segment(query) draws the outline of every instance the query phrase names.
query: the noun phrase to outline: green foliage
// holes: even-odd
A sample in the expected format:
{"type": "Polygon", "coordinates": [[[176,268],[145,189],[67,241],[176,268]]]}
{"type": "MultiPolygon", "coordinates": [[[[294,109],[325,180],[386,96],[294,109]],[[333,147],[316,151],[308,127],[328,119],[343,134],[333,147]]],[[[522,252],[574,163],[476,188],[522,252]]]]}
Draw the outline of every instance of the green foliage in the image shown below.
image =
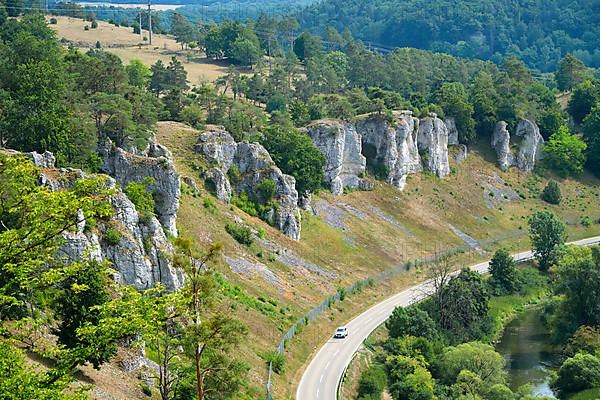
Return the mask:
{"type": "Polygon", "coordinates": [[[287,130],[276,127],[271,127],[265,131],[261,139],[261,143],[269,152],[274,161],[281,169],[285,173],[296,177],[296,187],[301,194],[307,191],[312,192],[319,188],[323,179],[323,170],[325,163],[325,158],[321,152],[315,147],[311,139],[307,136],[295,130],[287,130]]]}
{"type": "Polygon", "coordinates": [[[534,255],[539,264],[540,270],[547,271],[557,261],[560,250],[567,237],[565,225],[555,217],[555,215],[547,211],[538,211],[529,217],[529,234],[533,249],[534,255]]]}
{"type": "Polygon", "coordinates": [[[362,373],[359,382],[358,382],[357,399],[380,398],[386,385],[387,378],[385,372],[381,366],[374,364],[362,373]]]}
{"type": "Polygon", "coordinates": [[[429,340],[434,340],[438,338],[439,334],[435,323],[427,313],[419,308],[420,307],[407,307],[409,308],[397,307],[395,308],[392,314],[385,324],[391,338],[399,338],[405,336],[421,336],[426,338],[429,340]]]}
{"type": "Polygon", "coordinates": [[[491,276],[489,280],[489,284],[495,295],[511,294],[518,290],[519,286],[519,278],[513,257],[504,249],[500,249],[494,253],[489,265],[491,276]]]}
{"type": "Polygon", "coordinates": [[[600,387],[600,359],[590,354],[578,354],[571,358],[567,359],[560,368],[556,379],[553,383],[553,388],[559,392],[562,396],[584,390],[594,388],[600,387]]]}
{"type": "Polygon", "coordinates": [[[143,64],[140,60],[133,59],[129,63],[125,68],[128,77],[128,81],[130,85],[141,89],[147,87],[151,74],[150,69],[143,64]]]}
{"type": "Polygon", "coordinates": [[[476,138],[475,127],[475,121],[472,116],[474,111],[473,106],[469,103],[465,89],[461,83],[444,83],[440,88],[436,94],[437,104],[443,108],[446,117],[452,117],[455,119],[456,127],[459,133],[459,141],[462,143],[470,143],[476,138]]]}
{"type": "Polygon", "coordinates": [[[586,157],[587,159],[587,166],[596,176],[600,176],[600,103],[598,103],[585,118],[583,124],[583,137],[587,147],[586,157]]]}
{"type": "Polygon", "coordinates": [[[568,104],[568,108],[567,109],[569,113],[577,123],[581,123],[600,99],[600,89],[596,81],[587,80],[575,86],[568,104]]]}
{"type": "Polygon", "coordinates": [[[572,54],[568,54],[560,60],[555,76],[558,89],[565,91],[570,90],[579,83],[591,77],[591,73],[587,68],[584,63],[572,54]]]}
{"type": "Polygon", "coordinates": [[[559,173],[563,177],[580,174],[583,170],[585,162],[585,156],[586,144],[576,136],[570,133],[568,127],[562,125],[558,131],[551,136],[549,142],[544,146],[545,160],[546,164],[559,173]]]}
{"type": "Polygon", "coordinates": [[[546,201],[548,203],[556,205],[560,204],[561,200],[561,193],[559,183],[554,180],[550,180],[547,184],[543,191],[541,195],[542,200],[546,201]]]}
{"type": "MultiPolygon", "coordinates": [[[[61,283],[59,293],[55,300],[55,310],[60,322],[55,332],[60,343],[70,348],[91,348],[91,343],[85,338],[80,337],[77,333],[78,329],[88,324],[98,325],[100,316],[97,308],[110,300],[108,289],[109,275],[110,271],[103,265],[92,261],[88,266],[77,274],[69,277],[61,283]]],[[[116,343],[108,342],[102,347],[96,346],[93,352],[79,362],[90,362],[97,368],[116,354],[116,343]]]]}
{"type": "Polygon", "coordinates": [[[103,238],[108,245],[113,246],[117,246],[119,245],[122,238],[122,235],[120,231],[116,229],[110,228],[108,229],[107,229],[103,236],[103,238]]]}
{"type": "Polygon", "coordinates": [[[489,294],[487,284],[479,274],[467,269],[463,269],[460,274],[450,279],[447,283],[440,286],[431,303],[429,303],[433,309],[431,313],[441,330],[451,342],[459,342],[480,337],[487,329],[487,317],[489,306],[489,294]]]}
{"type": "Polygon", "coordinates": [[[507,55],[514,54],[526,61],[529,65],[545,72],[553,70],[563,55],[568,52],[576,55],[589,65],[596,67],[600,66],[600,60],[593,50],[598,36],[593,28],[595,21],[595,10],[591,4],[575,4],[552,0],[544,3],[542,7],[535,3],[519,4],[519,12],[515,13],[515,7],[499,0],[488,0],[474,4],[465,2],[458,3],[439,0],[426,4],[416,0],[405,1],[387,0],[379,2],[366,9],[360,0],[328,0],[315,3],[301,14],[300,21],[302,27],[316,31],[325,32],[327,27],[333,27],[339,31],[348,30],[356,37],[366,42],[378,43],[390,47],[413,47],[447,53],[462,57],[489,59],[499,62],[507,55]],[[434,23],[425,22],[422,15],[427,15],[434,23]]]}
{"type": "Polygon", "coordinates": [[[139,214],[142,222],[148,222],[155,213],[155,201],[153,197],[153,194],[150,188],[156,183],[153,177],[146,177],[140,182],[130,182],[127,186],[125,192],[127,196],[135,206],[139,214]]]}
{"type": "Polygon", "coordinates": [[[254,242],[251,229],[248,227],[232,223],[228,223],[225,227],[226,232],[230,234],[237,242],[244,245],[249,246],[254,242]]]}
{"type": "Polygon", "coordinates": [[[486,385],[500,384],[504,383],[505,377],[504,367],[505,363],[501,355],[495,351],[491,345],[485,344],[478,342],[462,343],[455,347],[450,347],[446,348],[439,362],[438,368],[445,383],[456,383],[460,373],[465,370],[469,371],[477,375],[482,381],[486,385]]]}
{"type": "Polygon", "coordinates": [[[279,352],[275,351],[267,354],[265,361],[266,361],[267,365],[271,363],[274,372],[278,374],[282,374],[285,370],[285,355],[279,352]]]}
{"type": "Polygon", "coordinates": [[[389,387],[390,394],[395,398],[413,400],[428,400],[434,398],[434,381],[430,373],[421,361],[405,356],[400,355],[398,356],[391,356],[386,359],[386,369],[388,373],[389,387]]]}
{"type": "Polygon", "coordinates": [[[37,399],[60,400],[82,400],[88,397],[83,393],[74,393],[68,389],[69,380],[62,378],[54,382],[47,373],[37,371],[33,368],[28,366],[24,353],[9,342],[3,339],[0,343],[0,392],[3,400],[32,400],[37,399]]]}
{"type": "Polygon", "coordinates": [[[592,248],[569,246],[561,256],[556,266],[554,285],[555,293],[565,295],[562,304],[564,316],[568,317],[572,324],[576,327],[582,324],[591,326],[600,325],[600,295],[597,290],[597,284],[600,278],[600,247],[596,246],[592,248]]]}

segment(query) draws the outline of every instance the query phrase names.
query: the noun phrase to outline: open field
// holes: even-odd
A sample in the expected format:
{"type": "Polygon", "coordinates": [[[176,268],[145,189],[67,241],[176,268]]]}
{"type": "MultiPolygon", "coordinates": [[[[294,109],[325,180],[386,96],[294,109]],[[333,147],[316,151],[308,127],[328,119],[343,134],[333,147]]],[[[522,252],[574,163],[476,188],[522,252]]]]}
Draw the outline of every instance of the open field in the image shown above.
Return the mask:
{"type": "MultiPolygon", "coordinates": [[[[203,167],[202,159],[192,151],[199,132],[179,123],[161,122],[156,130],[160,141],[172,150],[179,172],[195,179],[200,189],[199,193],[183,195],[177,223],[183,233],[193,237],[201,244],[218,241],[223,243],[225,255],[262,265],[276,276],[281,284],[276,286],[259,273],[249,275],[232,271],[225,262],[220,270],[233,285],[238,285],[250,297],[267,299],[279,309],[273,314],[253,308],[248,302],[232,306],[249,327],[250,336],[239,352],[251,366],[251,384],[259,393],[266,377],[264,353],[275,349],[284,332],[307,311],[340,288],[427,255],[449,251],[465,244],[449,224],[479,241],[483,249],[489,252],[500,246],[508,247],[513,252],[530,247],[527,235],[527,216],[535,210],[548,209],[567,222],[571,240],[600,233],[600,180],[588,175],[575,179],[559,180],[564,199],[560,206],[547,205],[538,198],[549,177],[545,174],[526,176],[514,170],[503,172],[494,166],[494,158],[487,142],[472,146],[468,159],[463,164],[451,166],[454,173],[442,180],[427,174],[411,176],[404,192],[379,182],[371,192],[352,192],[335,198],[325,190],[313,197],[312,205],[317,213],[303,212],[302,240],[294,242],[256,218],[252,218],[235,207],[220,203],[203,188],[200,172],[203,167]],[[289,251],[335,275],[334,279],[296,265],[279,262],[272,251],[258,240],[250,247],[239,245],[225,232],[224,225],[233,218],[241,218],[249,225],[266,231],[266,239],[283,251],[289,251]]],[[[365,288],[330,307],[285,346],[286,368],[283,374],[274,376],[273,390],[276,399],[291,399],[303,369],[310,356],[328,337],[336,326],[395,292],[427,277],[427,265],[421,265],[365,288]]],[[[457,269],[487,257],[473,250],[463,248],[454,252],[453,262],[457,269]]]]}
{"type": "MultiPolygon", "coordinates": [[[[85,31],[84,27],[91,23],[81,19],[57,16],[57,25],[48,25],[56,31],[59,40],[64,38],[67,42],[84,51],[95,47],[97,40],[101,43],[103,49],[119,56],[125,65],[133,59],[138,59],[148,66],[160,59],[167,65],[172,56],[178,56],[188,74],[188,80],[191,85],[197,85],[203,81],[211,82],[220,76],[226,74],[228,63],[208,60],[198,52],[182,51],[179,43],[170,35],[153,34],[153,46],[149,46],[138,34],[134,34],[132,28],[117,27],[105,21],[98,21],[98,28],[85,31]]],[[[143,31],[144,38],[148,36],[147,31],[143,31]]]]}

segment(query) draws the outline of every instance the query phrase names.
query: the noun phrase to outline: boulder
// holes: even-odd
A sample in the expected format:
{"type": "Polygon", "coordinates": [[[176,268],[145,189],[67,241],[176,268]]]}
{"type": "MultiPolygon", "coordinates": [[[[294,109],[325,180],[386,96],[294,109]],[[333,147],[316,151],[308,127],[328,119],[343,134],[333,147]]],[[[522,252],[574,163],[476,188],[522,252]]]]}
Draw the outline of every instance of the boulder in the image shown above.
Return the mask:
{"type": "Polygon", "coordinates": [[[466,145],[462,144],[458,144],[457,146],[456,144],[456,151],[454,155],[454,158],[457,164],[459,164],[465,161],[468,155],[468,149],[466,145]]]}
{"type": "Polygon", "coordinates": [[[443,121],[437,117],[436,113],[431,113],[430,116],[420,121],[418,132],[418,147],[422,154],[422,159],[424,168],[434,173],[441,178],[448,175],[450,172],[448,157],[448,129],[443,121]]]}
{"type": "Polygon", "coordinates": [[[507,128],[507,123],[503,121],[498,122],[493,134],[491,144],[497,155],[498,161],[498,166],[504,171],[508,170],[511,166],[515,166],[520,170],[526,173],[532,172],[536,163],[542,156],[544,140],[539,131],[539,127],[534,122],[525,119],[519,122],[516,129],[515,139],[511,140],[511,136],[507,128]]]}
{"type": "Polygon", "coordinates": [[[362,178],[366,169],[366,160],[362,153],[361,135],[358,133],[354,124],[332,119],[326,119],[314,122],[306,128],[306,132],[311,138],[316,147],[322,152],[326,159],[325,172],[325,179],[334,195],[339,195],[343,193],[344,188],[360,189],[370,187],[362,178]]]}
{"type": "Polygon", "coordinates": [[[363,154],[367,158],[367,163],[376,168],[383,167],[387,173],[386,181],[402,190],[405,185],[408,174],[419,172],[422,168],[417,145],[417,137],[419,126],[419,120],[413,117],[411,111],[399,111],[393,113],[393,120],[388,120],[386,116],[374,113],[363,117],[357,124],[357,130],[362,139],[363,154]]]}
{"type": "Polygon", "coordinates": [[[238,195],[245,193],[251,199],[258,199],[262,195],[256,191],[261,183],[267,180],[273,181],[275,188],[272,200],[276,203],[271,209],[266,211],[261,217],[280,229],[284,234],[299,241],[301,230],[298,193],[295,187],[295,179],[291,176],[282,173],[280,169],[276,166],[266,149],[259,144],[245,141],[236,143],[232,136],[221,127],[211,126],[199,136],[199,143],[195,145],[195,150],[204,156],[209,166],[204,175],[213,187],[218,198],[225,203],[230,202],[233,194],[238,195]]]}
{"type": "Polygon", "coordinates": [[[46,151],[42,154],[35,152],[25,153],[26,156],[30,158],[37,167],[46,168],[54,168],[56,160],[52,152],[46,151]]]}
{"type": "Polygon", "coordinates": [[[158,220],[173,236],[177,236],[176,219],[181,191],[180,177],[175,168],[171,154],[165,147],[157,143],[150,143],[145,155],[139,155],[128,152],[107,142],[103,144],[101,152],[104,158],[103,170],[116,179],[123,189],[131,182],[141,182],[147,177],[154,178],[154,183],[149,188],[153,193],[156,202],[155,206],[158,220]]]}

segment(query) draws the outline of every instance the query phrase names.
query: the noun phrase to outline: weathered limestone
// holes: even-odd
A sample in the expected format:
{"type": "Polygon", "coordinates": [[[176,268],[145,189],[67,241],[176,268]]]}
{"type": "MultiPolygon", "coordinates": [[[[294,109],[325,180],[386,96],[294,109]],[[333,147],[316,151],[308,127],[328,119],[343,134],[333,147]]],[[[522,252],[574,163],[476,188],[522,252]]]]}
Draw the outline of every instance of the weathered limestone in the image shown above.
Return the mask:
{"type": "Polygon", "coordinates": [[[394,112],[392,121],[388,121],[384,115],[370,114],[357,123],[357,130],[362,137],[363,153],[370,165],[382,165],[388,173],[386,181],[400,189],[404,188],[407,176],[412,173],[416,173],[422,170],[421,162],[417,146],[417,137],[419,126],[419,120],[413,117],[411,111],[394,112]]]}
{"type": "Polygon", "coordinates": [[[442,120],[439,119],[435,113],[431,113],[430,116],[420,121],[418,132],[418,147],[422,154],[422,159],[424,168],[434,173],[441,178],[448,175],[450,172],[448,157],[448,129],[442,120]]]}
{"type": "Polygon", "coordinates": [[[444,122],[448,131],[448,145],[458,145],[459,143],[459,134],[456,125],[455,120],[453,117],[449,117],[444,120],[444,122]]]}
{"type": "Polygon", "coordinates": [[[371,187],[368,181],[362,178],[366,169],[366,160],[362,154],[362,147],[361,136],[353,124],[333,119],[327,119],[314,122],[306,128],[306,132],[311,138],[316,147],[322,152],[326,159],[325,174],[325,181],[329,183],[333,195],[343,194],[344,188],[367,189],[371,187]]]}
{"type": "MultiPolygon", "coordinates": [[[[173,266],[169,256],[174,250],[167,238],[159,221],[154,216],[142,221],[134,205],[125,194],[116,188],[116,180],[107,177],[107,186],[116,190],[109,200],[115,212],[108,221],[99,221],[97,226],[87,229],[85,220],[82,213],[78,213],[76,232],[68,232],[63,235],[64,242],[56,255],[68,261],[74,261],[87,258],[100,262],[108,260],[117,272],[115,278],[117,282],[133,286],[140,290],[153,287],[159,282],[168,290],[174,290],[182,287],[184,279],[182,271],[178,270],[173,266]],[[109,230],[119,232],[119,244],[109,243],[104,238],[109,230]]],[[[44,168],[39,183],[53,190],[67,190],[79,179],[87,177],[83,171],[75,169],[54,169],[52,153],[45,153],[43,158],[32,156],[35,165],[44,168]]]]}
{"type": "Polygon", "coordinates": [[[537,125],[533,122],[529,120],[521,120],[518,124],[516,130],[516,143],[511,143],[511,136],[507,128],[507,123],[500,120],[497,124],[492,137],[491,144],[497,155],[498,161],[498,166],[504,171],[508,170],[511,166],[515,166],[520,170],[527,173],[532,172],[537,161],[541,158],[544,141],[537,125]]]}
{"type": "Polygon", "coordinates": [[[298,193],[295,187],[295,179],[291,176],[283,174],[273,161],[264,147],[256,143],[242,142],[236,143],[233,138],[224,128],[212,126],[200,135],[199,142],[195,147],[196,151],[204,155],[210,166],[205,173],[205,177],[212,185],[218,198],[222,201],[228,203],[233,194],[239,195],[245,193],[251,198],[261,197],[257,190],[260,183],[268,179],[275,183],[275,191],[273,196],[276,206],[260,216],[277,227],[286,235],[296,240],[300,239],[300,215],[298,207],[298,193]]]}
{"type": "Polygon", "coordinates": [[[159,221],[172,235],[177,236],[176,219],[181,191],[180,177],[175,169],[170,151],[158,143],[151,143],[146,151],[147,155],[138,155],[130,153],[107,142],[103,146],[102,151],[104,158],[103,170],[116,179],[123,189],[131,182],[141,182],[147,177],[154,178],[154,183],[149,188],[153,193],[156,203],[155,207],[159,221]]]}

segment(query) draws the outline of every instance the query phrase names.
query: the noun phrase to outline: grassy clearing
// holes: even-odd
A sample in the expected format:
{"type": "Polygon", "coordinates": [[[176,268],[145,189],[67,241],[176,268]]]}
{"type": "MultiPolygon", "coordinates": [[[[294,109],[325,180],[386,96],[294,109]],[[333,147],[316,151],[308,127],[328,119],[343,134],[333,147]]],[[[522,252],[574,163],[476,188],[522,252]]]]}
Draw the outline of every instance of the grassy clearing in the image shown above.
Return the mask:
{"type": "MultiPolygon", "coordinates": [[[[581,223],[583,217],[596,222],[600,217],[600,181],[586,174],[581,179],[559,179],[564,201],[559,207],[549,205],[539,200],[539,193],[551,176],[536,178],[525,176],[514,171],[502,172],[493,165],[494,158],[487,144],[473,146],[466,162],[453,168],[455,172],[443,180],[427,175],[412,175],[404,192],[378,182],[372,192],[352,192],[335,198],[325,190],[313,197],[313,203],[322,202],[346,212],[343,231],[328,225],[322,217],[303,211],[302,238],[298,243],[289,239],[257,218],[253,218],[233,206],[220,203],[202,186],[201,171],[205,166],[199,156],[192,151],[199,132],[180,123],[162,122],[157,128],[158,139],[172,151],[180,174],[194,178],[200,189],[198,193],[184,192],[178,217],[178,225],[182,233],[192,236],[201,247],[216,241],[223,243],[225,255],[262,264],[283,282],[283,287],[276,287],[258,275],[249,276],[232,272],[225,263],[218,269],[232,285],[236,285],[254,300],[261,296],[275,300],[285,313],[268,315],[233,298],[229,307],[247,323],[251,334],[238,353],[252,366],[250,381],[259,393],[266,380],[265,362],[261,356],[275,349],[285,331],[307,311],[340,288],[412,260],[451,249],[463,244],[447,224],[451,224],[478,240],[491,242],[482,246],[489,252],[502,245],[513,252],[529,248],[526,217],[534,210],[548,209],[569,223],[570,240],[600,233],[600,225],[594,222],[587,226],[581,223]],[[234,219],[242,219],[250,226],[264,230],[267,239],[337,275],[337,279],[331,279],[296,265],[287,265],[272,260],[268,250],[257,241],[250,247],[239,244],[225,230],[225,226],[234,219]],[[519,200],[500,199],[493,208],[486,206],[487,186],[490,182],[520,194],[519,200]],[[381,218],[371,207],[376,208],[408,229],[415,237],[410,236],[397,226],[381,218]],[[363,213],[359,217],[351,213],[351,207],[363,213]],[[496,244],[497,237],[505,238],[496,244]]],[[[427,265],[421,265],[356,294],[352,294],[319,317],[287,344],[285,372],[274,377],[273,388],[276,399],[293,399],[297,384],[311,354],[327,340],[333,327],[340,325],[379,301],[427,277],[427,265]]],[[[457,268],[473,264],[486,257],[468,249],[456,254],[452,259],[457,268]]],[[[515,309],[515,300],[504,300],[515,309]]]]}
{"type": "Polygon", "coordinates": [[[600,399],[600,388],[593,388],[595,389],[590,389],[580,392],[569,397],[569,400],[596,400],[600,399]]]}
{"type": "MultiPolygon", "coordinates": [[[[153,64],[160,59],[167,65],[172,56],[178,56],[188,74],[188,81],[193,85],[197,85],[201,82],[207,81],[211,82],[220,76],[226,74],[228,64],[223,62],[217,62],[205,59],[199,52],[182,51],[179,43],[170,35],[153,34],[153,45],[149,46],[138,34],[134,34],[132,28],[117,27],[104,21],[98,21],[98,28],[87,31],[83,28],[91,23],[81,19],[57,16],[57,24],[48,25],[56,31],[59,40],[64,39],[84,51],[95,47],[97,40],[101,43],[103,49],[119,56],[125,65],[133,59],[138,59],[148,66],[153,64]]],[[[148,33],[144,31],[144,37],[148,33]]]]}

